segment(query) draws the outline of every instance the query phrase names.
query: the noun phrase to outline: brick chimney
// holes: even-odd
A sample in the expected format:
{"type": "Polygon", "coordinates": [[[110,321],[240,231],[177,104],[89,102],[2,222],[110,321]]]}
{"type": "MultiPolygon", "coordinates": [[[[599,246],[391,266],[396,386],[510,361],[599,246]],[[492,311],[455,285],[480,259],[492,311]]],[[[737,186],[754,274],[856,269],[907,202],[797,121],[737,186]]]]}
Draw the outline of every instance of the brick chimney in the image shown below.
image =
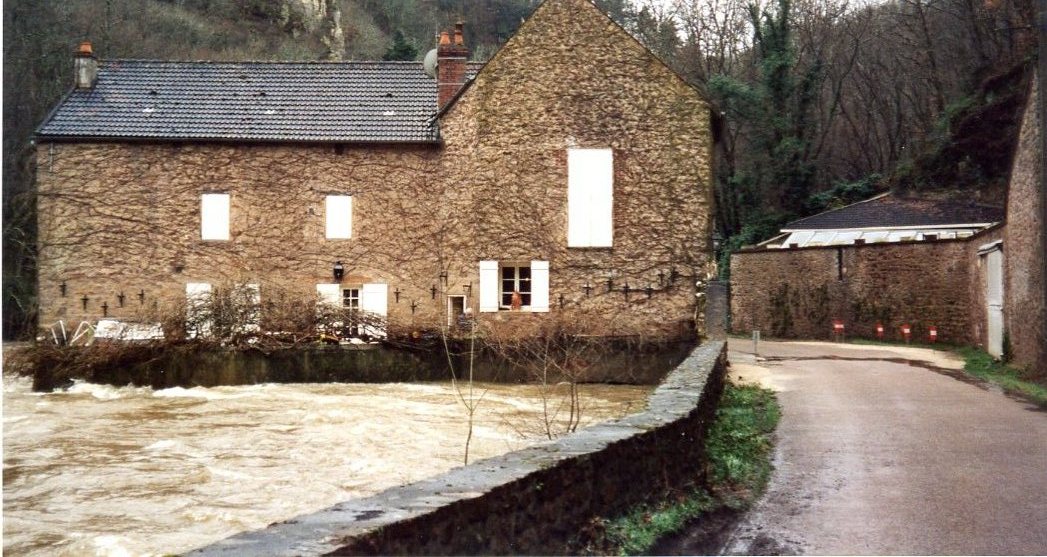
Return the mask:
{"type": "Polygon", "coordinates": [[[442,109],[455,95],[465,83],[466,65],[468,57],[468,50],[464,43],[463,30],[465,25],[459,21],[455,26],[453,37],[446,32],[441,33],[437,50],[437,59],[438,109],[442,109]]]}
{"type": "Polygon", "coordinates": [[[74,54],[75,85],[77,89],[89,89],[95,86],[97,79],[97,74],[98,62],[93,54],[92,45],[89,41],[82,41],[74,54]]]}

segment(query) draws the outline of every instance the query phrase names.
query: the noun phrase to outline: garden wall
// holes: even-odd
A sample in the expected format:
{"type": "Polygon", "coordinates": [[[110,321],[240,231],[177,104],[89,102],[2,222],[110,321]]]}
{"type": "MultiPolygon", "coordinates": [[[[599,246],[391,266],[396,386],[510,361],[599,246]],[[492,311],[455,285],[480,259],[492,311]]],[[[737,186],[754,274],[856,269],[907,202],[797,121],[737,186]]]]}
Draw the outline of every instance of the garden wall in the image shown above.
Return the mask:
{"type": "Polygon", "coordinates": [[[570,541],[585,531],[595,517],[615,515],[668,489],[692,484],[702,478],[703,442],[722,391],[727,361],[724,342],[709,342],[697,348],[656,389],[645,412],[584,429],[556,441],[479,462],[418,483],[393,488],[372,497],[344,502],[319,512],[272,525],[267,529],[238,535],[196,551],[191,555],[441,554],[564,554],[570,541]]]}
{"type": "Polygon", "coordinates": [[[901,339],[900,325],[907,323],[913,326],[914,338],[925,338],[928,326],[936,326],[940,341],[967,343],[973,342],[971,323],[971,270],[970,244],[986,242],[982,234],[971,240],[948,240],[923,242],[742,251],[732,256],[731,306],[733,332],[748,332],[758,328],[766,336],[786,338],[831,338],[833,319],[844,320],[846,334],[874,338],[876,322],[883,323],[888,339],[901,339]]]}

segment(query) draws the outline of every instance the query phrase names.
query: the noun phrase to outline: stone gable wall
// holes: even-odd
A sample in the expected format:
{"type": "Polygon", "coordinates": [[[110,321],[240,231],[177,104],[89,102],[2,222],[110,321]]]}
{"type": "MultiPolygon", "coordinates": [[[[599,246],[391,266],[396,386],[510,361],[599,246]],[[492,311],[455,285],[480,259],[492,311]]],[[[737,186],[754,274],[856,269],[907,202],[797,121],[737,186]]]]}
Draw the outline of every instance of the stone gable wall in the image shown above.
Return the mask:
{"type": "Polygon", "coordinates": [[[490,325],[521,332],[559,315],[587,323],[592,333],[673,336],[692,335],[696,313],[694,281],[709,270],[712,142],[707,105],[696,93],[586,0],[559,0],[544,3],[443,117],[441,146],[109,143],[56,143],[38,145],[40,326],[98,319],[104,302],[111,317],[147,320],[183,304],[187,282],[260,284],[263,305],[277,294],[312,298],[317,283],[329,283],[335,260],[346,265],[344,286],[378,281],[389,285],[389,321],[408,328],[438,327],[446,318],[446,294],[468,295],[468,306],[477,311],[479,260],[550,261],[550,314],[478,314],[490,325]],[[566,249],[567,148],[574,146],[615,148],[614,248],[566,249]],[[200,241],[200,194],[221,191],[231,194],[231,241],[200,241]],[[353,239],[324,239],[324,195],[353,194],[353,239]]]}

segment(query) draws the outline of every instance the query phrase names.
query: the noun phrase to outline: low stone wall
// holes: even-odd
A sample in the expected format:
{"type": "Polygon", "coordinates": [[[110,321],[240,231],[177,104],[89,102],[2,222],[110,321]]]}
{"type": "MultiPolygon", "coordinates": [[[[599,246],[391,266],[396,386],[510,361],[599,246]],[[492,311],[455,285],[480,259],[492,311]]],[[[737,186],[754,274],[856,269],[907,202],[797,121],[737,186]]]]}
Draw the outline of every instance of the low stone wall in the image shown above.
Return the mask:
{"type": "Polygon", "coordinates": [[[372,497],[344,502],[319,512],[272,525],[267,529],[238,535],[190,553],[196,555],[439,554],[561,554],[595,517],[615,515],[672,487],[680,487],[702,479],[703,441],[722,392],[726,361],[725,343],[712,341],[697,348],[654,391],[645,412],[594,426],[547,444],[488,459],[421,482],[393,488],[372,497]]]}
{"type": "Polygon", "coordinates": [[[929,326],[937,327],[939,341],[955,343],[978,343],[971,320],[972,245],[976,246],[996,230],[991,230],[968,239],[784,249],[743,250],[732,256],[731,306],[732,331],[745,334],[757,328],[764,336],[784,338],[831,338],[833,319],[844,320],[846,335],[874,338],[876,322],[884,324],[886,339],[903,340],[899,327],[906,323],[912,326],[913,340],[925,341],[929,326]]]}

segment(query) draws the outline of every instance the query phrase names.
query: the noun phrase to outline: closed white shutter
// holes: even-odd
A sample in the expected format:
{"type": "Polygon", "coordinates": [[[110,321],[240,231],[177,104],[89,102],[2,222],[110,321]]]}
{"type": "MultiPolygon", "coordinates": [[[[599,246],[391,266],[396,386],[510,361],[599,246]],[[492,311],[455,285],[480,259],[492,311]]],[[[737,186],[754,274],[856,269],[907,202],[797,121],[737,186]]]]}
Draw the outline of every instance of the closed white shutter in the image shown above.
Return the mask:
{"type": "Polygon", "coordinates": [[[550,270],[548,261],[531,261],[531,304],[530,308],[532,312],[549,312],[549,286],[550,270]]]}
{"type": "Polygon", "coordinates": [[[229,240],[230,206],[230,194],[213,193],[201,195],[201,239],[206,240],[229,240]]]}
{"type": "Polygon", "coordinates": [[[384,321],[388,311],[388,285],[383,283],[369,283],[363,285],[360,294],[360,309],[365,312],[370,312],[371,316],[365,317],[365,322],[371,323],[362,327],[362,332],[373,337],[386,337],[386,329],[383,322],[380,326],[376,321],[384,321]]]}
{"type": "Polygon", "coordinates": [[[212,325],[210,315],[210,311],[212,287],[210,283],[186,283],[186,332],[189,337],[206,336],[210,334],[212,325]]]}
{"type": "Polygon", "coordinates": [[[342,298],[340,286],[339,284],[317,284],[316,288],[318,299],[320,303],[338,306],[342,306],[342,298]]]}
{"type": "Polygon", "coordinates": [[[489,260],[479,261],[479,312],[497,312],[499,308],[499,278],[498,274],[499,268],[497,261],[489,260]]]}
{"type": "Polygon", "coordinates": [[[612,247],[613,241],[613,149],[569,149],[568,154],[568,247],[612,247]]]}
{"type": "Polygon", "coordinates": [[[260,331],[261,311],[260,285],[256,284],[247,284],[242,285],[243,291],[243,295],[242,299],[248,306],[243,308],[245,317],[243,330],[246,332],[256,332],[260,331]]]}
{"type": "Polygon", "coordinates": [[[352,219],[352,197],[347,195],[330,195],[326,197],[325,209],[326,229],[326,238],[331,239],[347,239],[351,238],[352,219]]]}

